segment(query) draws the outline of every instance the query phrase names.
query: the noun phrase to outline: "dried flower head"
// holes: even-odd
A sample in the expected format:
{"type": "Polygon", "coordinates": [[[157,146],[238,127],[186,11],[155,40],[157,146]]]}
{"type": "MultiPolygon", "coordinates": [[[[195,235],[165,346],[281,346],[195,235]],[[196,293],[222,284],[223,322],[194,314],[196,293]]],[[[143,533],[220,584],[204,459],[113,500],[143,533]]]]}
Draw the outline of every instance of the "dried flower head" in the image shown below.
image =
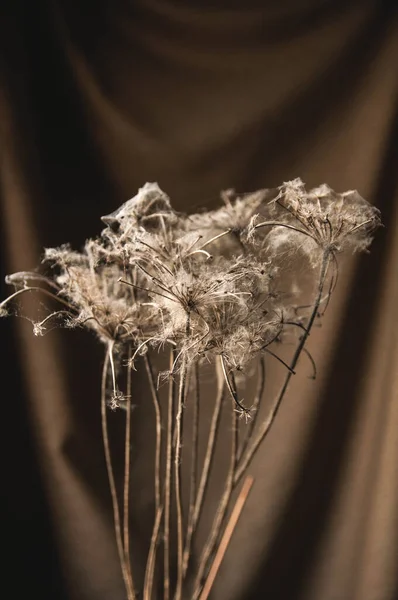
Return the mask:
{"type": "Polygon", "coordinates": [[[233,190],[227,190],[220,194],[225,206],[215,210],[199,213],[189,216],[186,221],[186,227],[197,232],[200,232],[203,239],[202,248],[209,246],[210,249],[216,248],[221,245],[221,250],[225,250],[228,245],[236,246],[241,253],[243,248],[241,240],[245,235],[249,224],[253,215],[257,212],[267,196],[267,190],[262,190],[253,193],[240,196],[236,195],[233,190]]]}
{"type": "MultiPolygon", "coordinates": [[[[297,316],[286,317],[298,292],[290,288],[282,292],[283,265],[274,266],[280,247],[304,251],[315,265],[326,251],[332,255],[346,249],[365,249],[370,242],[372,233],[380,221],[378,211],[354,192],[338,194],[325,185],[307,192],[302,181],[297,179],[283,184],[270,202],[267,190],[241,196],[229,191],[223,193],[224,206],[219,209],[186,217],[173,210],[168,196],[155,184],[147,184],[132,198],[111,214],[101,218],[106,226],[99,238],[87,241],[80,253],[66,245],[45,250],[44,262],[53,266],[53,277],[23,272],[8,277],[7,281],[16,287],[15,297],[27,290],[41,289],[62,304],[61,310],[52,312],[43,320],[34,324],[34,335],[43,335],[50,323],[71,327],[78,326],[93,330],[106,345],[133,343],[134,349],[130,365],[149,348],[170,344],[177,350],[172,372],[201,358],[221,357],[227,372],[240,372],[259,354],[265,352],[282,362],[270,348],[271,343],[284,339],[285,332],[303,326],[297,316]],[[267,219],[261,222],[258,212],[267,219]],[[224,243],[228,236],[233,244],[224,243]]],[[[0,305],[4,313],[6,301],[0,305]]]]}
{"type": "Polygon", "coordinates": [[[169,197],[160,189],[157,183],[146,183],[143,187],[139,189],[137,195],[127,201],[113,212],[100,218],[104,223],[114,231],[122,233],[126,235],[130,232],[141,227],[150,230],[158,229],[162,222],[175,222],[176,218],[176,214],[172,208],[169,197]]]}
{"type": "Polygon", "coordinates": [[[379,210],[368,203],[354,190],[339,194],[325,184],[307,192],[300,178],[285,183],[280,187],[278,196],[268,204],[267,221],[262,221],[257,215],[252,221],[250,227],[250,236],[254,237],[255,232],[262,228],[267,229],[266,239],[269,249],[276,251],[283,246],[295,251],[299,249],[316,265],[322,252],[326,249],[335,254],[345,250],[356,251],[366,250],[371,242],[375,230],[380,224],[379,210]]]}

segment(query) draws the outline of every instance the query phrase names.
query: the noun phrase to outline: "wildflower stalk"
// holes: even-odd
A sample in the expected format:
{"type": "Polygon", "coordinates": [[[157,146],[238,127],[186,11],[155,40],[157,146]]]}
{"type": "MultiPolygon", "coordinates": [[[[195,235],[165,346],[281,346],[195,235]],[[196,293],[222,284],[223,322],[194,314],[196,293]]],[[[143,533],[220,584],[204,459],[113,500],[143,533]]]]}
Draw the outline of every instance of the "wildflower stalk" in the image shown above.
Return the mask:
{"type": "MultiPolygon", "coordinates": [[[[198,458],[198,436],[199,422],[200,400],[200,390],[199,367],[198,363],[196,361],[193,368],[194,370],[194,375],[193,379],[194,385],[193,413],[192,432],[192,447],[190,473],[190,490],[188,512],[187,531],[186,538],[189,531],[192,536],[197,488],[198,458]]],[[[182,563],[183,579],[185,576],[188,564],[190,549],[190,541],[188,549],[185,540],[182,563]]]]}
{"type": "Polygon", "coordinates": [[[215,579],[231,539],[241,513],[247,500],[249,494],[254,481],[253,476],[247,476],[235,504],[221,540],[216,553],[202,591],[198,600],[207,600],[208,597],[213,587],[215,579]]]}
{"type": "Polygon", "coordinates": [[[59,296],[52,293],[44,288],[36,286],[27,286],[22,289],[18,290],[12,294],[0,303],[0,309],[3,309],[10,301],[15,299],[15,298],[24,294],[31,291],[37,291],[42,293],[55,301],[59,302],[73,311],[74,307],[69,303],[59,296]]]}
{"type": "Polygon", "coordinates": [[[155,517],[147,560],[144,588],[144,598],[150,600],[152,591],[156,561],[156,552],[163,510],[161,503],[161,491],[160,487],[161,481],[161,475],[160,471],[161,463],[161,445],[162,441],[161,422],[161,413],[158,393],[155,384],[152,366],[148,352],[144,356],[144,361],[149,383],[153,403],[155,412],[155,433],[156,437],[155,446],[155,459],[154,480],[155,502],[155,517]]]}
{"type": "Polygon", "coordinates": [[[265,363],[264,356],[260,356],[259,363],[259,370],[257,383],[255,395],[253,403],[250,410],[251,410],[252,418],[249,420],[245,429],[244,438],[242,441],[241,446],[238,452],[238,463],[245,452],[245,451],[253,433],[257,419],[258,415],[258,411],[261,399],[263,394],[265,381],[265,363]]]}
{"type": "Polygon", "coordinates": [[[217,390],[212,417],[210,425],[209,433],[206,450],[194,507],[192,518],[188,523],[186,534],[183,556],[183,576],[185,576],[189,565],[189,561],[191,554],[191,548],[192,540],[201,516],[203,505],[209,481],[210,472],[214,457],[214,448],[219,428],[221,411],[225,389],[225,381],[220,372],[219,364],[217,363],[216,369],[217,375],[217,390]]]}
{"type": "Polygon", "coordinates": [[[241,459],[236,471],[234,481],[234,486],[237,485],[250,464],[259,447],[271,428],[286,392],[293,373],[304,348],[319,310],[320,305],[322,300],[323,292],[331,259],[331,251],[328,247],[324,252],[322,257],[318,287],[317,295],[305,330],[302,335],[290,364],[290,368],[287,373],[284,382],[267,419],[263,423],[247,452],[241,456],[241,459]]]}
{"type": "MultiPolygon", "coordinates": [[[[182,571],[183,555],[183,511],[182,500],[181,477],[181,457],[182,441],[183,419],[183,412],[186,388],[187,370],[187,365],[185,356],[183,356],[180,375],[176,417],[175,422],[175,448],[174,465],[176,508],[177,518],[177,577],[175,595],[175,600],[181,600],[182,596],[183,570],[182,571]]],[[[186,326],[189,327],[189,321],[186,326]]]]}
{"type": "Polygon", "coordinates": [[[152,600],[152,593],[155,569],[156,559],[156,551],[159,535],[163,511],[161,506],[156,512],[155,517],[154,524],[151,537],[150,546],[148,554],[144,582],[144,587],[143,596],[144,600],[152,600]]]}
{"type": "MultiPolygon", "coordinates": [[[[123,542],[127,573],[130,581],[132,581],[130,550],[129,519],[129,505],[130,483],[130,479],[131,463],[130,459],[131,451],[131,406],[132,378],[131,369],[127,368],[126,410],[125,435],[124,475],[123,509],[123,542]]],[[[131,342],[128,345],[128,357],[130,360],[132,352],[131,342]]]]}
{"type": "MultiPolygon", "coordinates": [[[[170,600],[170,529],[171,507],[171,489],[172,461],[173,425],[175,386],[174,378],[170,375],[169,382],[168,400],[167,411],[166,451],[165,479],[164,484],[164,573],[163,577],[164,591],[164,600],[170,600]]],[[[170,348],[169,367],[171,372],[175,357],[175,351],[170,348]]]]}
{"type": "Polygon", "coordinates": [[[237,417],[237,413],[233,400],[231,410],[231,435],[230,462],[225,483],[224,488],[209,535],[202,552],[194,585],[193,600],[195,600],[199,597],[210,561],[212,557],[229,505],[234,487],[234,482],[237,460],[238,436],[237,417]]]}
{"type": "MultiPolygon", "coordinates": [[[[199,597],[206,571],[211,569],[213,563],[212,558],[215,549],[220,547],[219,539],[221,534],[228,507],[233,491],[246,471],[255,453],[271,428],[290,381],[309,335],[318,312],[327,275],[331,252],[328,248],[324,253],[322,258],[317,295],[308,323],[291,362],[288,366],[288,372],[280,392],[275,402],[270,415],[258,433],[252,445],[245,454],[238,451],[236,439],[235,451],[235,457],[232,461],[234,466],[230,469],[222,496],[212,528],[211,533],[202,553],[195,584],[194,595],[195,600],[199,597]]],[[[233,398],[236,403],[236,389],[233,389],[233,398]]],[[[225,375],[225,364],[221,357],[223,370],[225,375]]]]}
{"type": "Polygon", "coordinates": [[[155,444],[155,472],[154,479],[155,501],[155,514],[157,514],[160,508],[161,502],[161,491],[160,487],[161,483],[161,476],[160,472],[161,462],[162,426],[161,419],[161,413],[159,397],[155,384],[152,366],[148,351],[144,356],[144,361],[149,383],[155,414],[156,439],[155,444]]]}
{"type": "Polygon", "coordinates": [[[135,593],[132,579],[130,577],[127,569],[122,537],[121,523],[118,500],[111,456],[108,432],[106,410],[106,387],[108,368],[112,351],[112,344],[110,344],[107,351],[103,367],[101,391],[101,413],[102,433],[106,465],[109,484],[112,502],[115,535],[120,563],[128,600],[135,600],[135,593]]]}
{"type": "Polygon", "coordinates": [[[231,229],[226,230],[214,236],[210,239],[205,242],[201,247],[202,250],[209,245],[214,242],[228,234],[231,233],[231,229]]]}
{"type": "Polygon", "coordinates": [[[283,227],[289,229],[307,236],[313,239],[314,239],[314,236],[304,229],[299,227],[290,225],[286,223],[275,221],[269,221],[265,222],[259,223],[253,226],[253,230],[255,230],[259,229],[263,227],[283,227]]]}

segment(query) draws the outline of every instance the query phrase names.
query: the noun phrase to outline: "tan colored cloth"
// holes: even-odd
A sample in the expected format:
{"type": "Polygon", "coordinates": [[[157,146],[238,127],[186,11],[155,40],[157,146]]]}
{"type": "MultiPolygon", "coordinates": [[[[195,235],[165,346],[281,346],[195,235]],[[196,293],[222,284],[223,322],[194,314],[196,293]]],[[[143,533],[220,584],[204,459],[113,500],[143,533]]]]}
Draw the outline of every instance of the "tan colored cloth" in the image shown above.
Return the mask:
{"type": "MultiPolygon", "coordinates": [[[[320,372],[316,384],[306,380],[305,365],[295,380],[271,434],[250,469],[257,480],[217,580],[214,599],[260,598],[301,600],[392,600],[398,596],[398,325],[396,311],[398,296],[398,27],[394,6],[382,1],[318,2],[241,3],[157,0],[81,2],[9,2],[2,21],[2,86],[0,100],[2,223],[6,272],[30,269],[38,263],[42,247],[55,246],[68,241],[77,247],[101,229],[99,218],[130,198],[145,181],[158,181],[181,211],[216,204],[219,189],[234,187],[240,192],[274,186],[299,175],[310,187],[326,182],[338,191],[357,188],[363,196],[380,207],[386,228],[378,233],[370,254],[346,263],[322,330],[313,333],[310,346],[320,372]]],[[[68,600],[116,600],[124,598],[112,531],[111,512],[100,437],[99,404],[101,351],[95,340],[81,332],[55,331],[43,338],[33,338],[29,323],[23,322],[15,334],[19,351],[8,359],[19,362],[24,384],[15,400],[22,415],[28,416],[36,450],[68,600]]],[[[152,512],[145,449],[145,409],[135,423],[134,557],[141,569],[152,512]]],[[[211,518],[211,502],[205,517],[211,518]]]]}

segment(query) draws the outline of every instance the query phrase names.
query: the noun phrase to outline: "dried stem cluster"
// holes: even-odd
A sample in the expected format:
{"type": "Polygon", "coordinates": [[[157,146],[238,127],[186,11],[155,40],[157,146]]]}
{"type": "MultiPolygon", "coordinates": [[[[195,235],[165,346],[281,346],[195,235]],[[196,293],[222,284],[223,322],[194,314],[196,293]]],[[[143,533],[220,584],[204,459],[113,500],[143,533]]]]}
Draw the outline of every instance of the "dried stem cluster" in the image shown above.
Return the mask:
{"type": "Polygon", "coordinates": [[[105,348],[101,405],[105,456],[113,505],[116,540],[128,599],[136,599],[140,587],[146,600],[161,596],[166,600],[188,598],[206,600],[253,480],[247,477],[227,523],[233,495],[272,424],[303,352],[314,362],[305,346],[314,322],[321,317],[337,282],[337,257],[344,250],[366,250],[380,221],[378,211],[353,191],[338,194],[325,185],[308,192],[298,178],[275,189],[271,201],[269,189],[238,197],[231,192],[223,193],[224,206],[218,209],[188,216],[177,213],[157,184],[146,184],[135,196],[113,213],[101,218],[106,226],[97,239],[87,241],[82,252],[75,252],[67,245],[45,251],[44,263],[52,267],[51,276],[26,272],[9,275],[6,282],[15,286],[15,292],[0,304],[1,315],[10,313],[23,293],[38,291],[60,304],[60,308],[34,324],[34,333],[39,336],[55,326],[82,327],[94,331],[105,348]],[[146,373],[155,414],[154,521],[143,585],[133,579],[129,533],[132,370],[141,364],[146,373]],[[223,405],[227,397],[231,398],[229,460],[224,486],[208,538],[193,564],[194,545],[211,476],[223,405]],[[108,433],[106,406],[126,409],[124,482],[120,499],[113,472],[108,433]],[[199,469],[199,433],[202,399],[200,371],[206,363],[213,364],[217,382],[203,463],[199,469]],[[265,358],[285,366],[285,377],[266,421],[257,423],[258,410],[265,389],[265,358]],[[309,305],[299,307],[300,294],[289,275],[290,258],[299,255],[307,260],[308,272],[313,274],[313,299],[309,305]],[[169,347],[169,370],[159,372],[152,363],[153,350],[169,347]],[[243,402],[239,392],[248,377],[257,376],[257,388],[252,403],[243,402]],[[189,454],[184,453],[184,407],[192,405],[192,425],[189,454]],[[189,460],[189,500],[184,507],[182,464],[189,460]],[[296,345],[288,362],[277,352],[282,342],[296,345]],[[166,405],[160,400],[159,385],[168,381],[168,399],[166,405]],[[127,368],[127,390],[122,393],[119,383],[123,366],[127,368]],[[243,417],[247,424],[242,434],[237,418],[243,417]],[[160,572],[163,584],[161,593],[157,584],[160,572]],[[162,545],[163,561],[158,557],[162,545]]]}

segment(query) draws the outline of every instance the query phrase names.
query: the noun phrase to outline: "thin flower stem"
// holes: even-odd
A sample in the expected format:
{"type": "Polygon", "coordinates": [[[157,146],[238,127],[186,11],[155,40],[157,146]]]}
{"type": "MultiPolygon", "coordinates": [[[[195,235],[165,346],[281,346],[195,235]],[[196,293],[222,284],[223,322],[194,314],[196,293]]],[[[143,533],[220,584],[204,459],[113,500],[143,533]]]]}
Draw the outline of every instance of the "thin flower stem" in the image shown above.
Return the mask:
{"type": "MultiPolygon", "coordinates": [[[[167,413],[166,451],[165,479],[164,486],[164,582],[164,600],[170,600],[170,534],[171,500],[171,490],[172,460],[173,426],[175,386],[174,378],[170,375],[169,382],[168,404],[167,413]]],[[[171,370],[175,357],[175,350],[171,348],[170,352],[169,365],[171,370]]]]}
{"type": "Polygon", "coordinates": [[[331,276],[330,281],[329,288],[326,296],[326,300],[322,308],[322,310],[320,313],[322,317],[328,308],[331,296],[337,284],[339,275],[338,264],[336,257],[333,253],[331,256],[334,268],[334,270],[331,276]]]}
{"type": "Polygon", "coordinates": [[[134,363],[135,358],[142,348],[146,345],[151,341],[155,339],[155,337],[151,337],[146,339],[140,344],[139,344],[131,358],[129,362],[129,366],[135,370],[134,363]]]}
{"type": "MultiPolygon", "coordinates": [[[[165,292],[169,294],[174,297],[175,301],[179,300],[177,295],[173,292],[171,288],[165,286],[159,278],[150,274],[144,267],[137,262],[137,267],[144,272],[145,275],[156,285],[165,292]]],[[[164,296],[169,299],[168,296],[164,296]]]]}
{"type": "Polygon", "coordinates": [[[181,453],[182,443],[183,421],[183,412],[186,388],[187,369],[186,356],[182,361],[180,376],[177,404],[177,410],[175,422],[175,445],[174,466],[176,506],[177,518],[177,579],[174,600],[181,600],[182,596],[183,570],[182,572],[183,552],[183,511],[182,500],[181,477],[181,453]]]}
{"type": "Polygon", "coordinates": [[[116,378],[116,374],[114,362],[113,351],[114,345],[114,341],[113,341],[109,343],[109,359],[111,368],[112,382],[113,390],[115,394],[117,390],[116,378]]]}
{"type": "Polygon", "coordinates": [[[234,487],[234,481],[237,463],[236,460],[238,441],[237,414],[233,403],[232,405],[231,415],[232,421],[231,441],[230,454],[230,462],[224,488],[211,529],[210,533],[202,552],[196,577],[194,587],[193,599],[196,600],[199,596],[210,564],[221,533],[234,487]]]}
{"type": "Polygon", "coordinates": [[[145,574],[143,596],[144,600],[152,600],[152,593],[156,560],[156,551],[161,523],[163,511],[161,506],[156,512],[153,530],[152,533],[150,547],[148,554],[147,563],[145,574]]]}
{"type": "Polygon", "coordinates": [[[304,229],[287,224],[282,222],[274,221],[266,221],[268,222],[263,222],[253,226],[253,230],[259,229],[260,228],[269,226],[270,227],[276,226],[283,227],[290,229],[303,234],[315,240],[314,236],[312,236],[309,232],[304,229]]]}
{"type": "Polygon", "coordinates": [[[70,312],[64,310],[60,310],[50,314],[37,324],[38,326],[43,327],[46,323],[50,321],[54,318],[59,316],[62,315],[70,316],[70,312]]]}
{"type": "MultiPolygon", "coordinates": [[[[123,532],[124,552],[125,556],[127,573],[133,587],[131,566],[130,553],[129,517],[129,502],[130,482],[131,460],[130,462],[131,448],[131,407],[132,377],[131,370],[129,367],[127,371],[126,408],[125,437],[124,473],[123,513],[123,532]]],[[[130,359],[132,351],[131,343],[128,344],[128,356],[130,359]]]]}
{"type": "Polygon", "coordinates": [[[104,451],[108,478],[112,502],[113,510],[114,525],[115,535],[120,564],[128,600],[136,600],[135,592],[127,571],[123,545],[120,514],[115,481],[111,458],[110,448],[107,424],[106,409],[106,385],[108,368],[110,359],[110,355],[112,351],[109,346],[106,356],[103,367],[101,391],[101,415],[102,431],[104,451]]]}
{"type": "Polygon", "coordinates": [[[18,285],[22,284],[26,285],[26,280],[35,281],[39,281],[45,283],[54,289],[60,292],[60,286],[56,282],[45,276],[38,273],[23,271],[7,275],[5,279],[6,284],[11,285],[18,285]]]}
{"type": "MultiPolygon", "coordinates": [[[[190,530],[192,534],[193,523],[197,493],[198,456],[198,437],[199,425],[200,403],[200,389],[199,366],[197,362],[194,363],[194,376],[193,380],[194,384],[193,421],[192,426],[192,450],[191,459],[190,482],[190,491],[188,513],[187,535],[190,530]]],[[[182,571],[183,580],[185,576],[189,558],[190,547],[188,550],[188,554],[186,556],[186,545],[185,543],[184,548],[182,564],[183,564],[182,571]]]]}
{"type": "Polygon", "coordinates": [[[351,234],[357,230],[365,226],[366,224],[374,222],[374,218],[371,218],[355,226],[351,229],[348,231],[346,235],[350,235],[351,234]]]}
{"type": "Polygon", "coordinates": [[[175,298],[172,298],[166,295],[151,289],[139,286],[135,284],[129,282],[121,278],[119,278],[117,282],[122,283],[136,289],[147,292],[149,294],[155,294],[159,296],[163,297],[171,301],[172,301],[176,302],[175,298]]]}
{"type": "Polygon", "coordinates": [[[151,362],[147,352],[144,356],[144,360],[149,382],[155,413],[156,432],[155,453],[155,477],[154,481],[155,497],[155,507],[156,515],[159,510],[161,503],[161,492],[160,488],[161,480],[160,470],[161,466],[161,451],[162,433],[161,412],[158,392],[156,388],[151,362]]]}
{"type": "Polygon", "coordinates": [[[277,204],[283,209],[286,211],[295,219],[301,224],[305,227],[305,224],[301,217],[288,206],[287,206],[282,202],[280,201],[280,197],[275,199],[277,204]]]}
{"type": "Polygon", "coordinates": [[[207,578],[201,594],[198,600],[207,600],[212,589],[220,566],[224,557],[236,526],[249,494],[254,481],[253,476],[247,476],[235,504],[220,543],[218,547],[207,578]]]}
{"type": "Polygon", "coordinates": [[[207,446],[195,502],[192,518],[187,527],[184,551],[183,556],[183,576],[185,576],[187,571],[191,554],[191,548],[192,540],[201,516],[204,500],[208,485],[210,472],[214,457],[214,449],[220,422],[221,409],[224,397],[225,387],[225,381],[217,362],[217,392],[209,432],[207,446]]]}
{"type": "Polygon", "coordinates": [[[267,348],[264,348],[264,352],[268,353],[270,355],[277,360],[293,375],[295,375],[295,372],[286,362],[273,352],[267,348]]]}
{"type": "Polygon", "coordinates": [[[315,361],[311,354],[308,350],[307,348],[303,347],[303,351],[304,353],[308,358],[311,364],[313,371],[312,375],[310,378],[315,380],[317,377],[317,370],[315,361]]]}
{"type": "Polygon", "coordinates": [[[222,368],[223,374],[229,391],[238,409],[244,413],[248,413],[248,409],[243,406],[240,401],[237,392],[236,387],[233,380],[233,375],[231,372],[231,378],[228,374],[223,354],[220,354],[220,361],[222,368]]]}
{"type": "Polygon", "coordinates": [[[207,259],[211,259],[212,257],[212,255],[206,251],[202,249],[198,249],[198,250],[193,251],[186,255],[189,257],[199,253],[200,253],[205,255],[207,259]]]}
{"type": "Polygon", "coordinates": [[[268,417],[261,426],[253,442],[241,459],[236,471],[234,481],[234,486],[237,485],[248,467],[262,442],[270,430],[275,419],[287,389],[294,370],[300,357],[317,315],[322,298],[325,283],[331,258],[329,250],[325,250],[321,265],[317,296],[313,305],[313,308],[306,327],[306,331],[303,333],[290,364],[290,369],[287,374],[285,380],[268,417]]]}
{"type": "MultiPolygon", "coordinates": [[[[315,361],[308,349],[305,347],[303,347],[302,351],[308,358],[312,368],[312,373],[313,374],[308,377],[314,380],[317,378],[317,370],[315,361]]],[[[295,343],[291,342],[286,342],[285,340],[284,344],[286,345],[295,346],[295,343]]]]}
{"type": "Polygon", "coordinates": [[[215,236],[208,240],[202,245],[200,249],[204,249],[204,248],[212,243],[218,239],[219,239],[222,237],[231,233],[231,229],[229,229],[215,236]]]}
{"type": "Polygon", "coordinates": [[[263,393],[264,389],[265,377],[265,361],[264,356],[260,356],[259,369],[258,379],[257,384],[255,396],[253,403],[250,409],[252,413],[252,417],[245,428],[245,435],[238,453],[238,461],[240,460],[246,450],[248,444],[254,430],[258,415],[258,410],[259,406],[263,393]]]}
{"type": "Polygon", "coordinates": [[[41,287],[35,286],[27,286],[22,289],[18,290],[12,294],[0,303],[0,309],[2,308],[12,300],[20,295],[30,291],[36,291],[40,292],[58,302],[68,307],[70,310],[75,311],[75,307],[57,295],[56,295],[41,287]]]}

